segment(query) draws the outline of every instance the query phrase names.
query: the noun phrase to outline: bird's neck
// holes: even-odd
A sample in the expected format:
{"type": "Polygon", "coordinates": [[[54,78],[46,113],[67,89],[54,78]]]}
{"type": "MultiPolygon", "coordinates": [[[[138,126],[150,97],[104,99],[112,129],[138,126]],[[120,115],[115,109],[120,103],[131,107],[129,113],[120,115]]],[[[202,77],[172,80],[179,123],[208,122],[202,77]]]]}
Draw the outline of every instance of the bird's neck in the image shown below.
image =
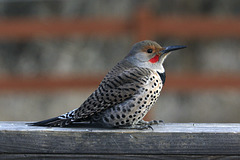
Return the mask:
{"type": "Polygon", "coordinates": [[[166,78],[166,76],[165,72],[161,73],[157,72],[160,77],[162,81],[163,86],[164,85],[166,78]]]}

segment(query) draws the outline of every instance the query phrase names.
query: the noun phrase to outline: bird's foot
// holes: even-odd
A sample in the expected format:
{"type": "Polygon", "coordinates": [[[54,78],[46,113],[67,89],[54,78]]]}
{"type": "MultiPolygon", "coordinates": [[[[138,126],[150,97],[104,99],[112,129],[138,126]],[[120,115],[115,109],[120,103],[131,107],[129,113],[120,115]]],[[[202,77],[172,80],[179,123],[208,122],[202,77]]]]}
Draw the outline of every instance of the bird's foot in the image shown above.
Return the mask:
{"type": "Polygon", "coordinates": [[[139,130],[150,129],[154,130],[153,129],[152,125],[157,125],[165,122],[161,121],[163,120],[158,120],[146,121],[142,120],[140,121],[136,124],[127,126],[117,126],[117,128],[124,129],[137,129],[139,130]]]}
{"type": "Polygon", "coordinates": [[[157,120],[147,121],[142,120],[140,121],[139,121],[137,125],[143,125],[141,124],[150,125],[157,125],[161,123],[165,123],[161,120],[157,120]]]}
{"type": "Polygon", "coordinates": [[[120,126],[117,128],[124,129],[134,129],[141,130],[148,129],[152,129],[153,130],[152,126],[147,124],[136,124],[138,125],[126,126],[120,126]]]}

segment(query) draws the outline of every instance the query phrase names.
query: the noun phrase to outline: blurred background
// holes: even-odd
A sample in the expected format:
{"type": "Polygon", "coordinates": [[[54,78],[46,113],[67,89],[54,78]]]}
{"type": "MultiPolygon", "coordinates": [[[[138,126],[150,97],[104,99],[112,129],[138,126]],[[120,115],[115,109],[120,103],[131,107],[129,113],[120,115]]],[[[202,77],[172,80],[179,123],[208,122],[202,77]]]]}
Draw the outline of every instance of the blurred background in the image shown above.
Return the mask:
{"type": "Polygon", "coordinates": [[[169,56],[165,63],[165,67],[167,76],[165,85],[157,102],[145,119],[160,119],[166,122],[240,122],[240,17],[240,1],[236,0],[229,1],[219,0],[180,0],[165,1],[161,0],[104,0],[98,1],[75,0],[0,0],[0,121],[35,121],[54,117],[78,107],[97,87],[104,76],[111,68],[127,54],[133,44],[141,40],[150,39],[159,42],[162,46],[175,45],[188,45],[186,49],[180,50],[169,56]]]}

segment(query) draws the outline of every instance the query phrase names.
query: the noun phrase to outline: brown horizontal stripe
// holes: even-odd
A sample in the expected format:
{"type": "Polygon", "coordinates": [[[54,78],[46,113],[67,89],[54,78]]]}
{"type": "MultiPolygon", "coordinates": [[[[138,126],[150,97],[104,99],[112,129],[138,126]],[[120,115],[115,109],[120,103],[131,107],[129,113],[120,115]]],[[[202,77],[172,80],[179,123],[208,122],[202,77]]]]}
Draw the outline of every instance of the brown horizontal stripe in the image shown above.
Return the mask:
{"type": "MultiPolygon", "coordinates": [[[[73,76],[59,77],[47,76],[33,77],[11,76],[0,76],[0,92],[9,91],[53,91],[75,89],[82,89],[97,88],[101,81],[104,76],[100,75],[89,76],[85,75],[80,77],[73,76]]],[[[240,74],[221,74],[217,75],[205,74],[192,74],[188,73],[180,74],[168,73],[166,78],[166,82],[164,88],[163,86],[163,91],[182,91],[205,90],[218,90],[231,89],[240,90],[240,74]]]]}
{"type": "Polygon", "coordinates": [[[131,16],[127,19],[119,19],[100,17],[96,18],[86,17],[80,17],[73,19],[61,18],[59,17],[43,19],[31,18],[20,18],[16,19],[12,18],[6,19],[0,17],[0,39],[27,39],[37,37],[66,37],[75,35],[96,36],[105,36],[109,37],[126,35],[127,36],[131,35],[137,39],[153,39],[157,36],[164,37],[191,38],[214,38],[229,37],[238,38],[240,35],[240,21],[238,17],[226,17],[222,18],[202,16],[157,16],[150,11],[141,8],[139,11],[131,16]]]}

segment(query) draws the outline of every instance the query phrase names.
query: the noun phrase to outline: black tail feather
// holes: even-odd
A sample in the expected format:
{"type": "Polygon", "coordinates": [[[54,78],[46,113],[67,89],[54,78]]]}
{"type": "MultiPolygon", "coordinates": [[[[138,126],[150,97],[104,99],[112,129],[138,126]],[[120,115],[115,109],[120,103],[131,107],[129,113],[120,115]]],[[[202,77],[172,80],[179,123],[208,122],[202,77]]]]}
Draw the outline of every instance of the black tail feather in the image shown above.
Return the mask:
{"type": "Polygon", "coordinates": [[[62,127],[68,125],[71,120],[67,119],[61,119],[57,117],[53,117],[55,118],[52,118],[45,120],[37,122],[31,123],[27,123],[28,125],[33,126],[48,126],[53,127],[58,126],[62,127]]]}

